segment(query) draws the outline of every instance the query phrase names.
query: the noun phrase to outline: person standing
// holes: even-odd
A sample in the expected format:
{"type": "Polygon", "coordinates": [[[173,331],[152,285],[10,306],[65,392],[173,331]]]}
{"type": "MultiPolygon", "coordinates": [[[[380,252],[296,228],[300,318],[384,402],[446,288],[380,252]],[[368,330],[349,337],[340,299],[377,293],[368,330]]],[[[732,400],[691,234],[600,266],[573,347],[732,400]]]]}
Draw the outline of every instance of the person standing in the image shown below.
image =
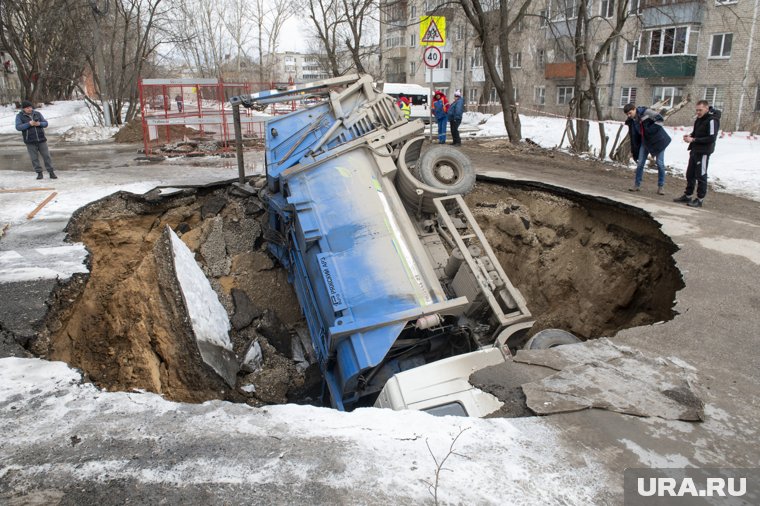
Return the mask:
{"type": "Polygon", "coordinates": [[[696,105],[696,119],[691,133],[683,136],[683,140],[689,144],[687,148],[690,152],[686,175],[687,184],[683,195],[673,200],[677,202],[683,202],[692,207],[702,207],[707,191],[707,172],[710,155],[714,152],[717,135],[720,128],[721,111],[715,109],[705,100],[699,100],[696,105]],[[691,199],[696,185],[696,199],[691,199]]]}
{"type": "Polygon", "coordinates": [[[438,140],[439,144],[445,144],[446,138],[447,121],[448,121],[444,96],[440,92],[436,92],[434,96],[433,109],[438,127],[438,140]]]}
{"type": "Polygon", "coordinates": [[[406,120],[410,120],[411,112],[410,102],[408,98],[402,95],[399,99],[397,103],[401,110],[406,120]]]}
{"type": "Polygon", "coordinates": [[[664,119],[659,113],[643,106],[636,108],[634,104],[629,104],[624,105],[624,112],[628,117],[625,123],[629,128],[630,141],[632,155],[637,164],[634,185],[629,191],[636,192],[640,191],[645,166],[649,153],[655,158],[658,169],[658,187],[657,194],[664,195],[665,172],[664,157],[665,150],[672,140],[663,127],[664,119]]]}
{"type": "Polygon", "coordinates": [[[21,132],[38,179],[43,179],[42,168],[38,157],[42,155],[43,161],[51,179],[57,179],[47,145],[47,141],[44,130],[48,125],[48,123],[40,112],[34,109],[32,103],[28,101],[22,101],[21,110],[16,117],[15,124],[15,129],[21,132]]]}
{"type": "Polygon", "coordinates": [[[177,103],[178,112],[181,113],[183,112],[183,99],[182,95],[178,94],[175,97],[176,105],[177,103]]]}
{"type": "Polygon", "coordinates": [[[463,101],[462,99],[460,90],[456,90],[454,94],[454,101],[449,105],[448,116],[453,141],[452,145],[457,146],[461,146],[461,141],[459,133],[459,127],[462,120],[464,109],[463,101]]]}

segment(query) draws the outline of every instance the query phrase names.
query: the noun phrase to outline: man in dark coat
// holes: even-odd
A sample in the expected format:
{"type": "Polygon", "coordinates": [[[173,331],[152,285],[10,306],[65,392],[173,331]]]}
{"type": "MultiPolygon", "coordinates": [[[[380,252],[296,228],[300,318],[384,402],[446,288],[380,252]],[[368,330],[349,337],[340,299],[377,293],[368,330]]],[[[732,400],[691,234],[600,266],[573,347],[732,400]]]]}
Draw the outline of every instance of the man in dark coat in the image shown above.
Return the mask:
{"type": "Polygon", "coordinates": [[[658,168],[658,194],[664,195],[665,172],[664,155],[665,150],[672,140],[663,127],[663,117],[655,111],[642,106],[637,108],[632,104],[627,104],[623,110],[628,117],[626,121],[629,131],[632,156],[637,163],[634,185],[628,190],[635,192],[640,191],[644,168],[649,153],[655,158],[658,168]]]}
{"type": "Polygon", "coordinates": [[[459,127],[463,118],[464,106],[460,90],[456,90],[454,94],[455,99],[449,106],[447,114],[453,141],[452,145],[457,146],[461,145],[461,139],[459,133],[459,127]]]}
{"type": "Polygon", "coordinates": [[[23,101],[21,105],[22,109],[16,117],[15,124],[16,129],[21,132],[38,179],[43,179],[42,168],[39,159],[41,154],[46,168],[51,179],[57,179],[49,152],[44,130],[48,125],[48,123],[40,112],[35,110],[32,103],[28,101],[23,101]]]}
{"type": "Polygon", "coordinates": [[[707,172],[710,155],[714,152],[716,140],[720,126],[721,111],[715,109],[705,100],[699,100],[696,105],[696,118],[692,132],[683,137],[684,142],[688,143],[690,154],[686,175],[687,184],[684,194],[673,201],[683,202],[692,207],[702,207],[707,190],[707,172]],[[697,190],[696,198],[691,199],[696,184],[697,190]]]}

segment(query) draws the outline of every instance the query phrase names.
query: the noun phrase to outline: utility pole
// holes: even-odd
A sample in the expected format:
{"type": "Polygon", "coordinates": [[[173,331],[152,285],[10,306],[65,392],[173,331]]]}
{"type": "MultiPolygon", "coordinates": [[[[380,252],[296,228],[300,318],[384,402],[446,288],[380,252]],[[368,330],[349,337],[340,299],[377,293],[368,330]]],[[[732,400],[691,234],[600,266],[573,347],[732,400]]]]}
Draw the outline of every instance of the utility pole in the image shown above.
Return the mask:
{"type": "Polygon", "coordinates": [[[101,28],[100,24],[104,16],[108,13],[109,7],[109,0],[103,0],[103,9],[98,6],[98,0],[90,0],[90,5],[93,11],[94,25],[93,29],[95,50],[96,67],[98,75],[98,85],[105,126],[110,127],[112,126],[110,106],[108,102],[105,81],[106,83],[105,69],[101,39],[101,28]]]}

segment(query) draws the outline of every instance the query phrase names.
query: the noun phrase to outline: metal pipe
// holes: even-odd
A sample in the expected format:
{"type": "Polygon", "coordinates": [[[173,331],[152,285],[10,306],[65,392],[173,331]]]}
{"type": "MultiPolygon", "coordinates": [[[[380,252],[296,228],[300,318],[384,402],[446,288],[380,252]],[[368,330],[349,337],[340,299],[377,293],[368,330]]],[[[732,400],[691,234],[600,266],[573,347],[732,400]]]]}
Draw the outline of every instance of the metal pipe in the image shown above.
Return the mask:
{"type": "Polygon", "coordinates": [[[245,184],[245,175],[243,153],[242,134],[241,130],[240,109],[240,104],[237,103],[232,106],[233,114],[233,119],[235,138],[236,153],[239,176],[239,184],[245,184]]]}

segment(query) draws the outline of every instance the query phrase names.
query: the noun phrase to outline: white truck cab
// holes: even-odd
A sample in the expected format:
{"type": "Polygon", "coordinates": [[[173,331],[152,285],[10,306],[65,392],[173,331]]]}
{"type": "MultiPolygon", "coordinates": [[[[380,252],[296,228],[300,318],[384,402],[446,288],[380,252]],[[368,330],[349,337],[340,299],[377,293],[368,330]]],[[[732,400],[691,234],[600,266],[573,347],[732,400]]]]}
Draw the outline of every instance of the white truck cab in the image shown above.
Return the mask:
{"type": "Polygon", "coordinates": [[[470,375],[478,370],[494,365],[502,364],[508,360],[510,355],[508,349],[496,346],[444,359],[396,374],[388,380],[375,403],[375,407],[399,410],[404,409],[421,410],[437,416],[447,416],[483,417],[501,408],[503,403],[494,396],[472,386],[469,382],[470,375]]]}

